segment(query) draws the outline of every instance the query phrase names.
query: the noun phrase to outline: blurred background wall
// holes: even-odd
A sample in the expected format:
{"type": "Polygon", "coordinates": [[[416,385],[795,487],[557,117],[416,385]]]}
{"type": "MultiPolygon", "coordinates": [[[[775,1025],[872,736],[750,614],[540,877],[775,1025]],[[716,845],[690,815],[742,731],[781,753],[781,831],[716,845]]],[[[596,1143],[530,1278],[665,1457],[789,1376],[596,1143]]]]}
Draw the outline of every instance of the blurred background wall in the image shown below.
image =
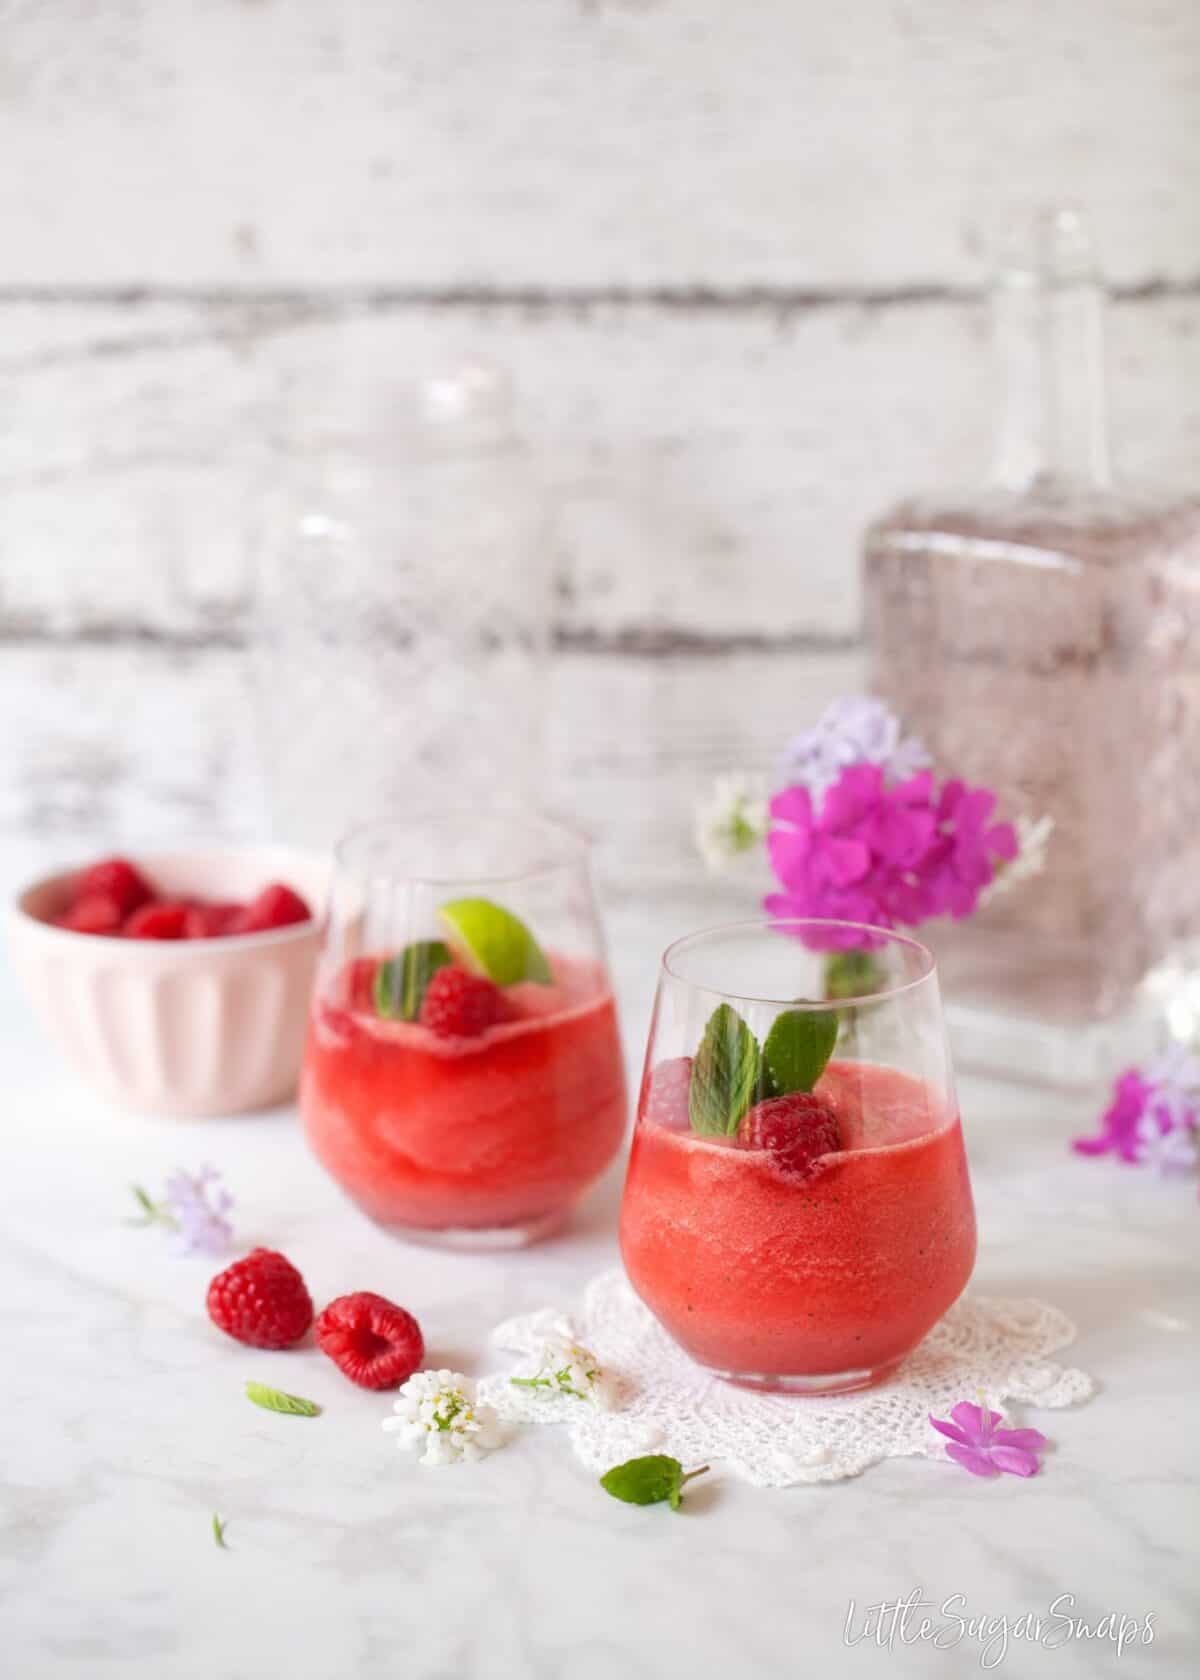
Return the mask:
{"type": "Polygon", "coordinates": [[[337,378],[340,336],[350,320],[382,367],[482,353],[512,372],[522,425],[556,512],[551,793],[604,839],[609,890],[669,890],[685,866],[690,807],[714,770],[766,760],[824,699],[861,681],[856,541],[867,519],[901,491],[982,471],[991,397],[980,295],[993,231],[1013,214],[1065,199],[1090,211],[1112,300],[1110,380],[1119,463],[1187,485],[1200,483],[1200,7],[1192,0],[864,0],[841,8],[809,0],[192,0],[0,0],[0,702],[4,723],[0,847],[14,865],[86,854],[94,838],[129,843],[200,833],[251,834],[265,823],[243,677],[257,451],[299,382],[337,378]]]}

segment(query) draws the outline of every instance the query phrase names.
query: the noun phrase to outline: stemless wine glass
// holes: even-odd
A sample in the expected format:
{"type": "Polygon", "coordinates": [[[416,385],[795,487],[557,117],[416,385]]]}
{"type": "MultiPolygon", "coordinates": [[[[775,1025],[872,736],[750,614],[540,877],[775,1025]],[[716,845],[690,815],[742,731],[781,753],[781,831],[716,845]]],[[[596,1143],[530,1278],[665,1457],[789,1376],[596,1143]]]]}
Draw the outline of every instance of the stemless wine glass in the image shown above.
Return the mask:
{"type": "Polygon", "coordinates": [[[799,920],[738,924],[698,933],[669,947],[663,958],[621,1214],[620,1243],[630,1283],[672,1338],[701,1365],[744,1386],[830,1394],[884,1381],[958,1297],[971,1275],[976,1245],[974,1212],[935,969],[930,952],[911,938],[849,924],[799,920]],[[847,946],[871,949],[876,985],[867,995],[819,1002],[827,950],[847,946]]]}
{"type": "Polygon", "coordinates": [[[520,1247],[552,1230],[617,1153],[626,1125],[626,1091],[615,1009],[589,877],[586,842],[547,821],[474,810],[368,825],[352,832],[337,849],[323,956],[316,984],[301,1087],[301,1108],[308,1141],[327,1170],[372,1219],[410,1238],[459,1247],[520,1247]]]}

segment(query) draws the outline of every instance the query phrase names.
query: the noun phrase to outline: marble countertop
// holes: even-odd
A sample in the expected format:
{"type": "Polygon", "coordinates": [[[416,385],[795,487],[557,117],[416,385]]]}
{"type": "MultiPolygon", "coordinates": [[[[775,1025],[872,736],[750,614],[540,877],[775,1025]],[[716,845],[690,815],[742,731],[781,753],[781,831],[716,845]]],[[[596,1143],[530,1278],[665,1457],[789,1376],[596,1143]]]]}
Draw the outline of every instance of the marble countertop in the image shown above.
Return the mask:
{"type": "MultiPolygon", "coordinates": [[[[18,1680],[265,1680],[350,1680],[378,1674],[416,1680],[638,1680],[715,1675],[948,1675],[980,1671],[980,1646],[846,1644],[847,1617],[860,1635],[867,1606],[919,1593],[934,1605],[961,1593],[969,1615],[1016,1620],[1072,1593],[1077,1617],[1154,1616],[1155,1641],[1123,1652],[1093,1640],[1046,1649],[1013,1638],[1000,1671],[1065,1680],[1113,1672],[1183,1677],[1195,1662],[1200,1216],[1193,1184],[1165,1183],[1067,1154],[1063,1143],[1087,1116],[1086,1106],[1015,1087],[960,1081],[982,1232],[975,1288],[1052,1300],[1080,1325],[1071,1359],[1098,1378],[1099,1395],[1076,1411],[1024,1413],[1056,1443],[1037,1480],[980,1483],[947,1463],[893,1459],[846,1483],[761,1492],[718,1473],[697,1486],[683,1515],[606,1500],[555,1429],[530,1430],[479,1466],[424,1471],[379,1431],[388,1399],[353,1389],[316,1350],[258,1355],[213,1333],[202,1308],[211,1262],[173,1258],[159,1232],[126,1226],[132,1180],[158,1185],[171,1167],[213,1160],[238,1194],[238,1237],[279,1247],[300,1264],[317,1298],[368,1286],[410,1305],[424,1321],[431,1361],[476,1373],[492,1363],[487,1334],[501,1318],[548,1303],[570,1306],[590,1277],[613,1262],[620,1167],[589,1197],[566,1236],[505,1258],[439,1253],[394,1242],[353,1212],[307,1154],[291,1111],[225,1122],[165,1122],[118,1113],[87,1094],[53,1059],[5,971],[0,988],[6,1111],[0,1173],[5,1468],[0,1577],[3,1670],[18,1680]],[[254,1410],[241,1395],[247,1376],[311,1395],[327,1408],[319,1428],[254,1410]],[[212,1512],[227,1520],[228,1551],[214,1546],[212,1512]]],[[[613,930],[630,1061],[639,1060],[658,945],[631,914],[613,930]]]]}

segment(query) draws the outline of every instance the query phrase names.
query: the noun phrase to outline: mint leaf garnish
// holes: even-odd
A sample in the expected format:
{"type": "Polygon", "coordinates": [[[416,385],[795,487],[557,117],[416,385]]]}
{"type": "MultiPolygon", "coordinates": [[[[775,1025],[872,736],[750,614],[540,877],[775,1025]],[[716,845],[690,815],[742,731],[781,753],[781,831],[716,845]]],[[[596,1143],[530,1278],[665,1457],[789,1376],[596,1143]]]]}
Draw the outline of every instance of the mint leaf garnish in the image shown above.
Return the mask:
{"type": "Polygon", "coordinates": [[[375,976],[374,1001],[377,1014],[383,1018],[413,1021],[417,1019],[425,992],[434,973],[451,963],[453,957],[443,941],[418,941],[407,946],[401,953],[380,964],[375,976]]]}
{"type": "Polygon", "coordinates": [[[215,1545],[221,1549],[229,1549],[224,1537],[226,1525],[214,1511],[212,1515],[212,1529],[215,1545]]]}
{"type": "Polygon", "coordinates": [[[286,1393],[253,1381],[247,1381],[245,1390],[247,1398],[262,1408],[288,1415],[311,1417],[319,1415],[321,1408],[315,1403],[307,1399],[286,1393]]]}
{"type": "Polygon", "coordinates": [[[689,1481],[708,1472],[709,1466],[705,1465],[685,1474],[679,1460],[666,1455],[650,1455],[632,1459],[612,1468],[599,1478],[601,1486],[612,1496],[625,1502],[641,1505],[649,1505],[665,1501],[676,1511],[680,1507],[682,1487],[689,1481]]]}
{"type": "Polygon", "coordinates": [[[708,1135],[729,1135],[734,1133],[755,1096],[760,1077],[761,1059],[757,1040],[739,1014],[728,1004],[722,1004],[712,1013],[693,1062],[689,1092],[689,1119],[694,1131],[708,1135]]]}
{"type": "Polygon", "coordinates": [[[830,1058],[838,1038],[839,1020],[836,1012],[821,1010],[789,1010],[781,1014],[773,1024],[764,1042],[762,1053],[766,1084],[774,1097],[812,1090],[830,1058]]]}

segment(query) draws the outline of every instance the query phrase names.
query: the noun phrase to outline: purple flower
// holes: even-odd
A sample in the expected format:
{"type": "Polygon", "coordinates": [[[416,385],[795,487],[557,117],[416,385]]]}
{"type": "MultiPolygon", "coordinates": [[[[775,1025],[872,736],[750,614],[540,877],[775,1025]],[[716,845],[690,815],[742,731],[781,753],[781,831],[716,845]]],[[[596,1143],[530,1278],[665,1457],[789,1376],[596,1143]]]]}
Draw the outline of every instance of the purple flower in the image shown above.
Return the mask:
{"type": "Polygon", "coordinates": [[[951,1408],[950,1420],[928,1417],[932,1426],[951,1441],[946,1450],[948,1456],[975,1476],[991,1477],[1003,1472],[1025,1477],[1035,1476],[1040,1467],[1037,1455],[1049,1444],[1038,1430],[998,1428],[1003,1419],[1000,1413],[963,1401],[951,1408]]]}
{"type": "Polygon", "coordinates": [[[1200,1125],[1200,1062],[1185,1045],[1175,1042],[1159,1057],[1146,1068],[1146,1079],[1153,1086],[1156,1107],[1165,1110],[1174,1127],[1195,1127],[1200,1125]]]}
{"type": "Polygon", "coordinates": [[[227,1216],[234,1204],[233,1196],[223,1187],[218,1188],[221,1175],[214,1167],[204,1164],[195,1175],[179,1169],[167,1179],[165,1189],[165,1206],[176,1226],[176,1245],[180,1252],[216,1256],[225,1254],[232,1247],[233,1229],[227,1216]]]}
{"type": "Polygon", "coordinates": [[[1198,1156],[1196,1133],[1192,1125],[1176,1125],[1169,1111],[1156,1102],[1137,1122],[1134,1159],[1140,1164],[1149,1166],[1162,1177],[1192,1173],[1197,1166],[1198,1156]]]}
{"type": "Polygon", "coordinates": [[[1189,1172],[1197,1166],[1200,1128],[1200,1092],[1197,1088],[1200,1065],[1179,1045],[1143,1070],[1132,1066],[1118,1077],[1109,1106],[1104,1112],[1097,1135],[1073,1140],[1073,1150],[1084,1155],[1115,1154],[1126,1163],[1147,1165],[1165,1175],[1189,1172]]]}
{"type": "Polygon", "coordinates": [[[904,780],[931,763],[924,746],[913,737],[902,737],[900,722],[881,699],[861,695],[837,698],[827,708],[813,728],[795,737],[784,753],[783,770],[790,780],[820,797],[836,781],[847,766],[866,763],[879,765],[895,780],[904,780]]]}
{"type": "Polygon", "coordinates": [[[224,1255],[232,1245],[234,1230],[227,1216],[235,1203],[231,1195],[224,1187],[218,1188],[221,1174],[214,1168],[206,1165],[193,1174],[179,1168],[167,1179],[162,1200],[155,1202],[141,1186],[132,1189],[142,1214],[140,1225],[160,1224],[173,1234],[175,1249],[182,1254],[224,1255]]]}

